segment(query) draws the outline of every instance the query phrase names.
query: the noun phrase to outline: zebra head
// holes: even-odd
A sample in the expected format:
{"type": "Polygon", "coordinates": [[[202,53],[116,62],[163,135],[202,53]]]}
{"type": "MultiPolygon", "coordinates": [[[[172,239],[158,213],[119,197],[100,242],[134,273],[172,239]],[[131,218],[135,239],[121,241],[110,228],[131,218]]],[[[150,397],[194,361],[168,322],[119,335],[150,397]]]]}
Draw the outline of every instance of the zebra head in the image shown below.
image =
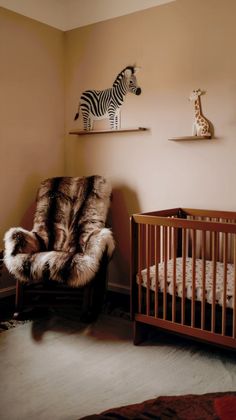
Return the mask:
{"type": "Polygon", "coordinates": [[[136,95],[140,95],[141,93],[141,88],[137,86],[137,81],[135,73],[136,73],[137,69],[136,67],[127,67],[125,70],[125,76],[127,80],[127,82],[128,92],[133,93],[136,95]]]}
{"type": "Polygon", "coordinates": [[[141,93],[141,88],[138,86],[136,76],[135,74],[138,69],[138,68],[133,66],[129,66],[120,72],[115,81],[113,84],[114,89],[115,88],[119,86],[120,92],[121,90],[123,95],[129,92],[134,94],[136,95],[140,95],[141,93]]]}

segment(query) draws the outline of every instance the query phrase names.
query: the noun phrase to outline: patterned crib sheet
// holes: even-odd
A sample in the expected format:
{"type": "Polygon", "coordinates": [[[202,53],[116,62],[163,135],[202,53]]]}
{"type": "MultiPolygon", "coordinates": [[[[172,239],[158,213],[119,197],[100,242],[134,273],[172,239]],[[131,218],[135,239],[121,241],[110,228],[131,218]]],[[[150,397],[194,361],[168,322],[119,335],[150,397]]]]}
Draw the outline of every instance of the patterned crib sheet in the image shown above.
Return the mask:
{"type": "MultiPolygon", "coordinates": [[[[223,304],[224,269],[224,264],[220,262],[216,262],[216,303],[222,306],[223,304]]],[[[229,263],[227,265],[227,280],[226,307],[233,308],[234,304],[234,265],[229,263]]],[[[195,259],[195,299],[201,302],[203,293],[202,282],[202,259],[195,259]]],[[[207,303],[212,304],[213,264],[212,261],[205,261],[206,277],[205,296],[207,303]]],[[[186,258],[185,296],[190,299],[192,298],[192,282],[193,262],[192,258],[186,258]]],[[[176,259],[176,296],[182,297],[183,260],[181,257],[176,259]]],[[[173,259],[167,261],[167,293],[173,295],[173,259]]],[[[158,266],[159,277],[158,284],[158,290],[163,293],[164,289],[164,262],[160,262],[158,266]]],[[[150,267],[150,289],[155,291],[156,276],[156,266],[154,265],[150,267]]],[[[141,281],[142,286],[147,287],[147,267],[141,271],[142,283],[141,281]]],[[[137,273],[137,283],[139,283],[139,277],[137,273]]]]}

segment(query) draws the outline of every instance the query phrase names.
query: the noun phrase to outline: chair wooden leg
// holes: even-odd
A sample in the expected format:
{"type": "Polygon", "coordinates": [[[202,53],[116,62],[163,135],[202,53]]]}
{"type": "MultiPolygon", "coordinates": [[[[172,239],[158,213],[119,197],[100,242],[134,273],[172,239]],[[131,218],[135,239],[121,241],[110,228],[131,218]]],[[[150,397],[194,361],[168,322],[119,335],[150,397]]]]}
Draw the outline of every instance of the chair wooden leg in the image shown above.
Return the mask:
{"type": "Polygon", "coordinates": [[[23,289],[24,287],[22,283],[18,280],[17,279],[16,286],[16,290],[15,307],[15,311],[13,316],[15,319],[19,318],[22,311],[23,305],[23,289]]]}
{"type": "Polygon", "coordinates": [[[91,286],[93,285],[89,284],[84,288],[83,294],[82,309],[80,318],[82,322],[88,323],[92,321],[92,315],[90,310],[91,306],[91,292],[92,294],[91,286]]]}
{"type": "Polygon", "coordinates": [[[108,261],[106,256],[104,256],[99,274],[98,275],[98,281],[95,283],[93,291],[93,303],[92,301],[93,309],[94,313],[96,317],[99,315],[102,310],[105,301],[105,297],[107,289],[107,285],[108,279],[107,280],[108,270],[108,261]]]}
{"type": "Polygon", "coordinates": [[[90,322],[95,321],[101,312],[104,301],[107,279],[107,262],[105,258],[104,258],[101,264],[99,272],[93,281],[85,287],[83,301],[81,320],[84,322],[90,322]]]}

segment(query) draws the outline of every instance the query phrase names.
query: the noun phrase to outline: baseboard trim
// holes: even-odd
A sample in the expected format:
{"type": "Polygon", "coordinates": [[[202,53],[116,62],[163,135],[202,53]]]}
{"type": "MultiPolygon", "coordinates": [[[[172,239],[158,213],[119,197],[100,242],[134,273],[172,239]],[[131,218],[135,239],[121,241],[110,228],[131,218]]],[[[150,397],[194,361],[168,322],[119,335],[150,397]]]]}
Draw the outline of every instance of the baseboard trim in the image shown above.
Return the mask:
{"type": "Polygon", "coordinates": [[[115,283],[109,282],[108,285],[108,290],[111,291],[124,294],[129,295],[130,295],[130,288],[128,286],[117,284],[119,283],[115,283]]]}

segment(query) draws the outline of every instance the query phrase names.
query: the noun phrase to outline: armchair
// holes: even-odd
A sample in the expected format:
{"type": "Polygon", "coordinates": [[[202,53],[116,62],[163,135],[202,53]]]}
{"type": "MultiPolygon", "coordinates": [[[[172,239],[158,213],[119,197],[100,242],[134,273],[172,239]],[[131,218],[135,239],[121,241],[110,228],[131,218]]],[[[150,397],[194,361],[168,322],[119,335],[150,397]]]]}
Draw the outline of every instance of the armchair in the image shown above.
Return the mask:
{"type": "Polygon", "coordinates": [[[102,177],[97,175],[88,177],[60,177],[47,179],[41,183],[37,196],[33,227],[30,232],[20,227],[12,228],[6,232],[4,239],[5,243],[4,261],[10,273],[17,278],[16,303],[16,316],[21,311],[27,302],[26,295],[37,295],[41,294],[58,295],[66,294],[74,297],[77,290],[81,296],[81,289],[84,293],[83,306],[84,312],[97,314],[99,305],[98,301],[104,294],[105,276],[107,265],[113,253],[115,247],[112,232],[105,225],[111,198],[111,185],[102,177]]]}

